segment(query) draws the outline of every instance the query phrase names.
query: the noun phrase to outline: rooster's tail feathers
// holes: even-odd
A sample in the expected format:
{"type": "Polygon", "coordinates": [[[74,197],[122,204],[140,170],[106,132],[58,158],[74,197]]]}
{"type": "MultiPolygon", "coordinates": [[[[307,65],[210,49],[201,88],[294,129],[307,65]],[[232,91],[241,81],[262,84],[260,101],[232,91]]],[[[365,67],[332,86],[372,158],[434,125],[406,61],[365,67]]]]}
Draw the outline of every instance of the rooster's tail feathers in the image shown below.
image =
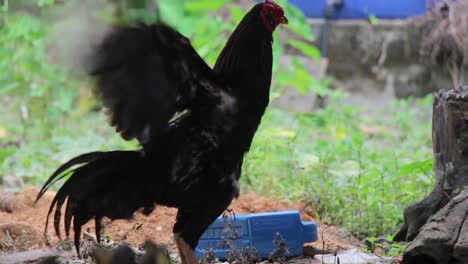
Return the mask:
{"type": "Polygon", "coordinates": [[[94,152],[81,155],[60,166],[46,182],[38,195],[36,201],[40,199],[51,185],[65,177],[70,176],[56,194],[49,208],[45,232],[47,232],[49,217],[54,209],[54,229],[60,239],[60,221],[62,217],[62,208],[66,201],[64,221],[66,235],[68,238],[72,220],[73,220],[74,238],[75,246],[79,255],[81,227],[91,219],[95,218],[96,239],[100,242],[101,220],[105,216],[114,219],[130,218],[137,209],[145,207],[147,212],[151,212],[154,207],[154,197],[150,194],[154,193],[153,183],[148,181],[152,177],[145,177],[143,162],[145,158],[137,151],[115,151],[111,152],[94,152]],[[82,165],[73,169],[76,165],[82,165]]]}

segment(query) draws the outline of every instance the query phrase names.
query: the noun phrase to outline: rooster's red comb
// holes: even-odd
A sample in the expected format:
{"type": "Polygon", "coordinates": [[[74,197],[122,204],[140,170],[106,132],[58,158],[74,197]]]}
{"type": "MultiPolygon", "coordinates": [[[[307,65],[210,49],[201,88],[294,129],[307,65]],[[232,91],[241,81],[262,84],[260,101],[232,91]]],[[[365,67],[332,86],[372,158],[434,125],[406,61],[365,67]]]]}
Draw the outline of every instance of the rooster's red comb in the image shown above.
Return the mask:
{"type": "Polygon", "coordinates": [[[265,0],[265,3],[271,4],[276,6],[280,6],[278,4],[271,0],[265,0]]]}
{"type": "Polygon", "coordinates": [[[275,2],[271,0],[265,0],[265,2],[264,3],[271,6],[276,7],[274,8],[279,9],[283,10],[283,9],[280,5],[275,2]]]}

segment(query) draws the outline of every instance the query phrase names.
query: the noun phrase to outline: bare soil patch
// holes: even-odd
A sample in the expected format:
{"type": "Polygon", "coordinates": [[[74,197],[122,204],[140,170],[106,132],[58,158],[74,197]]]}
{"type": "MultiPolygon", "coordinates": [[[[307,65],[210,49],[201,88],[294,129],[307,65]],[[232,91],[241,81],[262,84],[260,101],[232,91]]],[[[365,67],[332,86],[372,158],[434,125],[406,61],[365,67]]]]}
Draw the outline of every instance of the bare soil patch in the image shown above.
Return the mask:
{"type": "MultiPolygon", "coordinates": [[[[11,203],[7,208],[12,208],[11,212],[0,211],[0,255],[10,254],[27,250],[46,248],[57,245],[61,242],[56,235],[50,221],[46,240],[44,236],[44,229],[49,205],[54,196],[54,192],[47,192],[41,200],[34,206],[34,200],[40,190],[35,187],[28,187],[17,193],[14,199],[9,198],[11,203]],[[46,244],[48,239],[50,245],[46,244]]],[[[172,226],[175,220],[177,209],[159,206],[148,217],[137,212],[132,220],[120,220],[112,221],[104,219],[105,233],[109,239],[137,247],[144,243],[148,239],[167,245],[171,249],[177,248],[172,240],[172,226]]],[[[303,221],[314,221],[314,214],[306,209],[304,203],[288,204],[269,198],[253,194],[246,194],[241,196],[228,207],[237,215],[241,214],[288,210],[300,210],[303,221]]],[[[325,247],[323,247],[322,238],[317,242],[307,245],[307,252],[320,252],[324,251],[331,252],[352,248],[359,247],[360,241],[353,237],[347,232],[338,227],[319,224],[319,236],[323,236],[325,240],[325,247]]],[[[94,233],[93,223],[89,222],[83,230],[94,233]]]]}

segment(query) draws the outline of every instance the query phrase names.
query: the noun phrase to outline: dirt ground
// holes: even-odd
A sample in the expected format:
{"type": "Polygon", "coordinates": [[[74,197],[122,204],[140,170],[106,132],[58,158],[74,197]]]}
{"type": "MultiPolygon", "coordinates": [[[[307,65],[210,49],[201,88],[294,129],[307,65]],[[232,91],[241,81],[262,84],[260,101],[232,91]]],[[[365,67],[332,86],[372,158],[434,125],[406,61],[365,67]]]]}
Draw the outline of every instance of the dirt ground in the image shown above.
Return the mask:
{"type": "MultiPolygon", "coordinates": [[[[17,193],[14,197],[8,196],[3,200],[8,200],[8,205],[2,207],[10,212],[0,210],[0,256],[30,250],[59,245],[60,241],[53,230],[50,222],[47,237],[51,245],[47,245],[43,234],[48,208],[55,193],[49,192],[34,206],[34,200],[40,190],[35,187],[28,187],[17,193]]],[[[133,220],[104,221],[106,236],[111,240],[129,244],[135,247],[139,246],[147,239],[166,245],[171,249],[175,249],[175,245],[172,239],[172,229],[177,209],[160,206],[148,216],[137,213],[133,220]]],[[[301,210],[302,221],[314,221],[313,213],[305,210],[304,203],[288,204],[265,197],[253,194],[245,194],[231,204],[229,208],[233,210],[235,214],[255,213],[285,210],[301,210]]],[[[359,247],[360,241],[354,238],[348,233],[337,227],[319,224],[319,241],[306,246],[305,251],[308,255],[323,251],[333,252],[359,247]],[[325,244],[322,239],[325,239],[325,244]]],[[[88,223],[83,230],[93,234],[94,232],[93,223],[88,223]]],[[[0,193],[0,206],[2,197],[0,193]]]]}

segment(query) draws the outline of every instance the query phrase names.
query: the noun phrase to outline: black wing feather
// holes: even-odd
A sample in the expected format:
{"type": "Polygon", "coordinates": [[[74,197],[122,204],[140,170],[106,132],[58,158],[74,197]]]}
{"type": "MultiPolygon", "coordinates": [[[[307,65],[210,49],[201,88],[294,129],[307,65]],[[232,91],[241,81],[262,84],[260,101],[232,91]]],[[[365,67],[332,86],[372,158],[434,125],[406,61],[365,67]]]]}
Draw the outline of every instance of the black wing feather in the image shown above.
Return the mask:
{"type": "Polygon", "coordinates": [[[107,35],[99,46],[91,63],[92,68],[90,73],[96,78],[96,92],[110,112],[111,123],[125,140],[136,138],[143,144],[151,137],[156,136],[167,127],[169,121],[177,112],[189,109],[193,101],[200,97],[215,93],[221,87],[213,71],[196,52],[187,38],[167,25],[161,24],[146,25],[140,24],[136,25],[116,27],[107,35]]]}

